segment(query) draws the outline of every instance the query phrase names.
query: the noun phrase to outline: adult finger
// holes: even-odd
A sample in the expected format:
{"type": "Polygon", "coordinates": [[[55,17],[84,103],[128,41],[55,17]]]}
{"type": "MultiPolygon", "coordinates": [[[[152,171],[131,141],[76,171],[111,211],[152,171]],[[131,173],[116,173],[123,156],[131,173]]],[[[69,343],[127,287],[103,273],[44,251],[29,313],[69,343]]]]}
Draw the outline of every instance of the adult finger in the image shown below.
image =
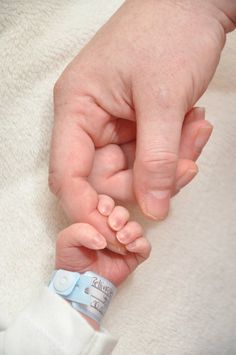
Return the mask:
{"type": "Polygon", "coordinates": [[[167,102],[159,104],[155,100],[146,95],[140,96],[136,103],[137,126],[136,156],[134,164],[134,189],[139,204],[144,214],[156,220],[163,219],[167,216],[169,208],[169,203],[174,183],[179,155],[179,147],[183,120],[185,115],[183,109],[179,106],[171,102],[167,102]]]}
{"type": "Polygon", "coordinates": [[[211,135],[213,130],[213,126],[205,118],[205,112],[204,108],[196,107],[191,110],[186,116],[183,127],[182,132],[181,138],[180,149],[179,153],[181,158],[190,159],[196,161],[207,143],[211,135]]]}

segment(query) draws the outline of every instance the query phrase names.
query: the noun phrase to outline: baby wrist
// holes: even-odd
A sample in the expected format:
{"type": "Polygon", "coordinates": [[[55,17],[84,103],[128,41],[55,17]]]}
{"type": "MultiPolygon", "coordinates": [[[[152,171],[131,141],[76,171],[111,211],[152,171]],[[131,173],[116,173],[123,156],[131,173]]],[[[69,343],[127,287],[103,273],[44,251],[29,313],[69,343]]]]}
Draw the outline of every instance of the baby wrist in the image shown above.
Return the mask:
{"type": "Polygon", "coordinates": [[[99,328],[99,325],[107,309],[116,290],[115,286],[109,281],[101,276],[89,271],[82,274],[61,269],[54,272],[52,276],[48,288],[59,295],[69,302],[73,308],[83,314],[85,319],[96,329],[99,328]]]}

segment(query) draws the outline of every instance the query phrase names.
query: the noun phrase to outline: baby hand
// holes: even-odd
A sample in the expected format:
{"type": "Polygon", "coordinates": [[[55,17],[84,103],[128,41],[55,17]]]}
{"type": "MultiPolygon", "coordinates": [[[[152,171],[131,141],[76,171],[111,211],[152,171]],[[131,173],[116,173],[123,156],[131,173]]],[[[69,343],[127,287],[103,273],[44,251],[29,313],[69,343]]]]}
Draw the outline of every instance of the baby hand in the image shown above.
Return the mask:
{"type": "Polygon", "coordinates": [[[58,236],[56,248],[56,269],[63,269],[80,272],[91,271],[95,272],[108,279],[117,286],[141,263],[149,257],[151,249],[151,245],[143,235],[143,230],[139,223],[133,221],[129,221],[129,213],[124,207],[116,206],[113,200],[109,197],[105,195],[99,195],[98,211],[107,217],[107,222],[112,229],[117,232],[117,238],[122,246],[126,251],[126,255],[121,255],[106,249],[107,245],[106,237],[102,235],[92,226],[85,223],[76,223],[63,230],[58,236]]]}

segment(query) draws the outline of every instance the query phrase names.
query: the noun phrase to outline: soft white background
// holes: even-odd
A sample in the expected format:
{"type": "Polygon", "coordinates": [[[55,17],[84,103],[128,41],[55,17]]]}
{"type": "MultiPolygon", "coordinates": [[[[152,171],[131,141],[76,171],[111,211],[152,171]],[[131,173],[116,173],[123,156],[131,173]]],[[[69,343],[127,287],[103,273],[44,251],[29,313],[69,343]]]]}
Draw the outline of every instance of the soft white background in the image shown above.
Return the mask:
{"type": "MultiPolygon", "coordinates": [[[[236,169],[236,32],[229,35],[220,65],[208,91],[200,101],[207,109],[207,117],[215,126],[214,134],[199,162],[200,172],[195,181],[173,200],[169,219],[158,225],[143,221],[147,228],[147,233],[153,245],[152,257],[121,288],[110,309],[104,323],[111,333],[121,339],[113,355],[232,355],[236,354],[236,169]]],[[[1,169],[0,182],[0,312],[10,320],[27,304],[43,283],[47,281],[53,266],[55,235],[65,225],[66,221],[56,200],[47,189],[47,172],[50,136],[52,125],[52,89],[55,81],[63,69],[123,1],[116,0],[40,1],[33,0],[5,1],[0,0],[0,165],[1,169]]]]}

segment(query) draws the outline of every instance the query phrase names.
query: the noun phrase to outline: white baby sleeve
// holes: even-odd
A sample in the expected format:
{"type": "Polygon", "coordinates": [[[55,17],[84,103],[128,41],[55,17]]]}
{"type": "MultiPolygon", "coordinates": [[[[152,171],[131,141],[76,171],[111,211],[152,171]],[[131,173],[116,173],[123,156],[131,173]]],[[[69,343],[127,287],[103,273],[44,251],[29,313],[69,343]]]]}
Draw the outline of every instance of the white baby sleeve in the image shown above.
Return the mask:
{"type": "Polygon", "coordinates": [[[27,308],[23,310],[12,324],[5,330],[0,332],[0,354],[3,355],[110,355],[116,344],[116,340],[107,333],[95,331],[80,314],[76,311],[64,300],[59,296],[53,293],[46,287],[42,292],[27,308]]]}

